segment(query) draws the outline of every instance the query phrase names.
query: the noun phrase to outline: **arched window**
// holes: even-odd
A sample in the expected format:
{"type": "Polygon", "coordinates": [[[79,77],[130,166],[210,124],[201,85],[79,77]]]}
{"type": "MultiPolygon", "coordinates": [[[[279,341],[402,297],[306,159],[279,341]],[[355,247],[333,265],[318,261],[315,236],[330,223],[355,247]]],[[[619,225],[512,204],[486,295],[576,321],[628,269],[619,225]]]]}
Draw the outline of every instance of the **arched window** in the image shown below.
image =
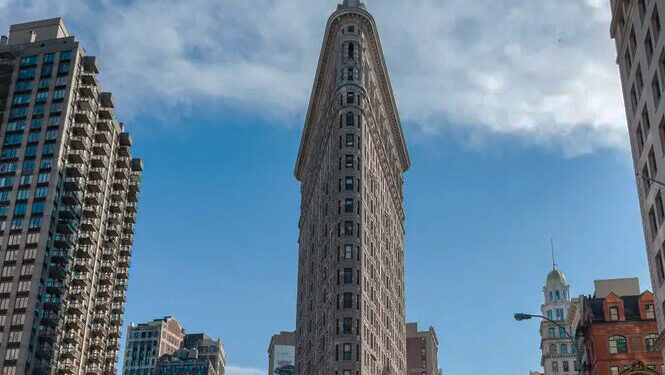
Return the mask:
{"type": "Polygon", "coordinates": [[[566,344],[562,344],[561,347],[561,354],[564,355],[568,354],[567,350],[567,346],[566,344]]]}
{"type": "Polygon", "coordinates": [[[555,299],[558,300],[560,299],[560,293],[557,289],[555,292],[555,299]]]}
{"type": "Polygon", "coordinates": [[[608,341],[609,351],[611,354],[624,353],[628,352],[627,346],[627,342],[624,336],[614,335],[609,337],[608,341]]]}
{"type": "Polygon", "coordinates": [[[353,43],[349,43],[348,50],[348,57],[349,59],[353,59],[354,57],[354,45],[353,43]]]}
{"type": "Polygon", "coordinates": [[[549,293],[549,301],[552,301],[553,299],[553,294],[551,290],[549,293]]]}
{"type": "Polygon", "coordinates": [[[354,92],[347,92],[347,104],[354,104],[355,102],[355,96],[354,92]]]}
{"type": "Polygon", "coordinates": [[[657,334],[653,333],[646,335],[644,341],[645,339],[645,345],[646,351],[651,352],[655,352],[656,348],[655,343],[658,336],[657,334]]]}
{"type": "Polygon", "coordinates": [[[550,347],[550,354],[557,354],[556,344],[555,346],[555,344],[551,344],[550,347]]]}
{"type": "Polygon", "coordinates": [[[346,125],[349,126],[354,126],[354,116],[353,112],[348,112],[346,116],[346,125]]]}

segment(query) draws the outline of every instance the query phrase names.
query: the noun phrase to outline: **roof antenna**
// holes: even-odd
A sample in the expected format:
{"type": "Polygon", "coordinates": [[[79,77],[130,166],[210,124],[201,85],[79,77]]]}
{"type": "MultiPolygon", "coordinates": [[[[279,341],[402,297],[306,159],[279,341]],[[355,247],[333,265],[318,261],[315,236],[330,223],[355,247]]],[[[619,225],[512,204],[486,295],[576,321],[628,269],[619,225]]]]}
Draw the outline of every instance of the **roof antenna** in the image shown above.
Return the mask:
{"type": "Polygon", "coordinates": [[[555,256],[553,243],[553,239],[551,237],[551,250],[552,256],[553,270],[556,270],[555,256]]]}

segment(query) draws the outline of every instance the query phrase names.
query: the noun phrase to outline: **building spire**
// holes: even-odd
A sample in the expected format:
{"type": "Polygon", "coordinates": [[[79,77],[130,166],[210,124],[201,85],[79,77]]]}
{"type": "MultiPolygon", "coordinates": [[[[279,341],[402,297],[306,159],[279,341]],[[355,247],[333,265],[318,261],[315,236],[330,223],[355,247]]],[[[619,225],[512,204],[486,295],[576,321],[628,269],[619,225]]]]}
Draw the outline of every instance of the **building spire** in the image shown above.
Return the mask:
{"type": "Polygon", "coordinates": [[[554,249],[553,243],[553,239],[551,238],[550,240],[551,244],[552,262],[553,266],[553,270],[556,270],[555,254],[554,249]]]}
{"type": "Polygon", "coordinates": [[[365,6],[362,1],[358,0],[343,0],[343,3],[339,6],[342,7],[349,7],[365,9],[365,6]]]}

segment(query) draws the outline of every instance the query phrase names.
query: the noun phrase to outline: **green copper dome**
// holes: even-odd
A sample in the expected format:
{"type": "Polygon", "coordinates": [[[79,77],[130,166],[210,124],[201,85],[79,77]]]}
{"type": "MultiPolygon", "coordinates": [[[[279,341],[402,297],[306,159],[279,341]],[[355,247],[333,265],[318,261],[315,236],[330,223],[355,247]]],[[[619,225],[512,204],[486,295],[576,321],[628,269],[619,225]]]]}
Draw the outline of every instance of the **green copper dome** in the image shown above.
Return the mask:
{"type": "Polygon", "coordinates": [[[563,273],[556,269],[554,269],[548,274],[546,284],[548,286],[564,286],[566,285],[566,281],[565,277],[563,273]]]}

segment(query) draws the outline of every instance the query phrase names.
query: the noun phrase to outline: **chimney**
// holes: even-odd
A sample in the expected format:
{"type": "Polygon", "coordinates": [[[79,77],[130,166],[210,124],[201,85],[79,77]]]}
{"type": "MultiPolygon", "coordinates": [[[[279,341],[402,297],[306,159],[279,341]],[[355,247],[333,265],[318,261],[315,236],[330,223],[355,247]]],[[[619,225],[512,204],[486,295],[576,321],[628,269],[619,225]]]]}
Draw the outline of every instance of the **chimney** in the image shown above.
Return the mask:
{"type": "Polygon", "coordinates": [[[1,37],[0,35],[0,45],[7,45],[8,43],[8,37],[6,35],[2,35],[1,37]]]}

